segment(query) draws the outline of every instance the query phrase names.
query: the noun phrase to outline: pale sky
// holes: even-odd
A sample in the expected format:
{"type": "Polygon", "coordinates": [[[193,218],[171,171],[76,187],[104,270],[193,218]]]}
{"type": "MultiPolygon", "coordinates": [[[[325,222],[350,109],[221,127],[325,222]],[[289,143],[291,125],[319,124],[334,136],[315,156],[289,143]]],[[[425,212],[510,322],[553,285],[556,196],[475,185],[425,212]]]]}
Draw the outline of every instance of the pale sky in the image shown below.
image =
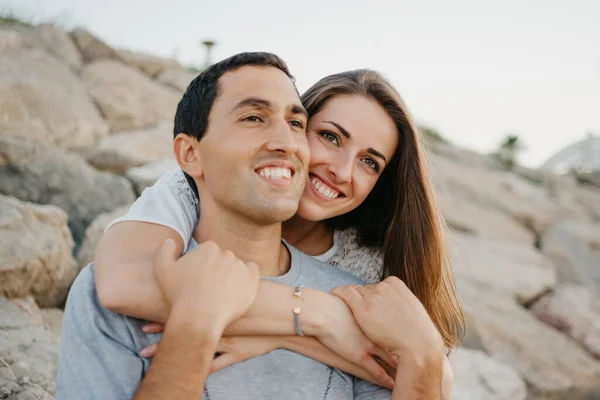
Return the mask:
{"type": "Polygon", "coordinates": [[[382,72],[395,84],[417,121],[437,129],[453,143],[482,152],[492,151],[508,131],[518,133],[527,147],[521,158],[523,165],[537,166],[567,144],[584,137],[587,131],[600,134],[600,0],[422,0],[418,1],[336,0],[273,1],[195,0],[0,0],[0,4],[34,17],[55,19],[68,26],[82,25],[113,46],[179,58],[181,62],[204,64],[204,49],[198,43],[206,38],[217,41],[212,58],[216,61],[242,51],[271,51],[286,60],[301,92],[327,74],[358,68],[371,68],[382,72]]]}

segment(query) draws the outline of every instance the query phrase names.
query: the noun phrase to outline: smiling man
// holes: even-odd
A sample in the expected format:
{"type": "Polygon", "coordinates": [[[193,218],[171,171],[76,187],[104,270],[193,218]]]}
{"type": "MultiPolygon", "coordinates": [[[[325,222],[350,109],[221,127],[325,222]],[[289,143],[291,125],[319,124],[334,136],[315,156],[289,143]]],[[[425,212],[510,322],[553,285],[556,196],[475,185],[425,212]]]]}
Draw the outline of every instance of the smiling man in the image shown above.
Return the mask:
{"type": "MultiPolygon", "coordinates": [[[[289,296],[269,301],[291,301],[302,297],[301,285],[328,293],[333,287],[363,283],[351,275],[307,256],[281,241],[281,222],[294,216],[306,181],[309,153],[305,130],[307,116],[286,66],[278,57],[267,53],[242,53],[211,66],[193,81],[180,102],[175,119],[175,155],[188,180],[198,189],[201,217],[187,252],[202,260],[202,266],[185,261],[187,254],[177,264],[156,262],[156,279],[171,310],[158,352],[152,363],[139,355],[141,349],[157,341],[160,335],[148,335],[141,330],[145,322],[110,311],[101,305],[95,287],[93,264],[84,269],[73,286],[66,306],[61,345],[56,399],[199,399],[213,400],[228,399],[389,399],[392,392],[314,360],[286,350],[277,350],[228,367],[207,377],[218,340],[231,322],[247,312],[256,294],[258,271],[264,279],[296,287],[295,292],[282,292],[289,296]]],[[[290,316],[300,314],[301,308],[290,308],[290,316]]],[[[430,383],[440,391],[439,381],[430,383]]]]}

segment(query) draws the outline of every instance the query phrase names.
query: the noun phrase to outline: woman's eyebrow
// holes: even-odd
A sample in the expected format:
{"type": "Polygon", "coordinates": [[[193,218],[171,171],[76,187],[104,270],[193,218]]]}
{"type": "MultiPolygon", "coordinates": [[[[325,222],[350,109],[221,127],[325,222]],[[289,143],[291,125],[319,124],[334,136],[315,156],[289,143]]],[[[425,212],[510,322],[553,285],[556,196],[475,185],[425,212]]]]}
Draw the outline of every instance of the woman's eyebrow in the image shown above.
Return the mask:
{"type": "Polygon", "coordinates": [[[323,122],[328,123],[336,127],[342,134],[344,136],[349,139],[352,137],[352,136],[348,130],[347,130],[339,124],[333,121],[325,121],[323,122]]]}
{"type": "Polygon", "coordinates": [[[368,148],[367,151],[368,152],[371,154],[380,158],[387,164],[387,160],[385,156],[383,154],[372,148],[368,148]]]}
{"type": "MultiPolygon", "coordinates": [[[[347,130],[339,124],[333,121],[324,121],[322,122],[328,123],[336,127],[342,134],[344,136],[349,139],[352,137],[352,136],[348,130],[347,130]]],[[[376,150],[372,148],[368,148],[367,151],[371,154],[380,158],[387,164],[387,160],[385,156],[383,154],[376,150]]]]}

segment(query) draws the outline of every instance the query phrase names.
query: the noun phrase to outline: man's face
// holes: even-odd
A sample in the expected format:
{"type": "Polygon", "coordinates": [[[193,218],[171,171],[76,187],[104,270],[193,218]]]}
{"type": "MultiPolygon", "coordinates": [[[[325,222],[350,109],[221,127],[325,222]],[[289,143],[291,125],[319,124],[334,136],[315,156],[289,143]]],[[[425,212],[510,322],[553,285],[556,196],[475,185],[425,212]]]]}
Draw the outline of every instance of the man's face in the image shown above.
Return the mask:
{"type": "Polygon", "coordinates": [[[306,135],[307,116],[294,87],[288,76],[277,68],[269,67],[246,66],[226,73],[219,79],[219,93],[213,104],[209,118],[208,128],[198,147],[203,173],[198,181],[202,203],[213,202],[216,207],[238,215],[259,224],[273,224],[290,218],[296,212],[306,179],[309,153],[306,135]]]}

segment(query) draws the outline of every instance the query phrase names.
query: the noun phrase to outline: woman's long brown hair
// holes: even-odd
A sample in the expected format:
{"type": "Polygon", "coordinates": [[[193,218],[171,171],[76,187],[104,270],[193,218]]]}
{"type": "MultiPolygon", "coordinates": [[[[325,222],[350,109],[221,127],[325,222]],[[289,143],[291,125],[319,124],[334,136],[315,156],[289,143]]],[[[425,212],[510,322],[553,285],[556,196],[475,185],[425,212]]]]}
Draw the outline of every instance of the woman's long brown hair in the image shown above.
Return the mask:
{"type": "Polygon", "coordinates": [[[422,148],[421,137],[401,97],[391,84],[376,71],[362,69],[331,75],[324,78],[311,87],[301,98],[310,116],[316,115],[332,97],[358,95],[377,101],[395,123],[399,136],[399,143],[391,162],[384,170],[372,191],[362,204],[351,212],[327,221],[335,228],[355,227],[358,231],[360,245],[382,248],[384,265],[382,279],[388,276],[398,276],[422,303],[438,329],[448,350],[458,345],[464,336],[465,320],[457,294],[452,271],[444,239],[446,227],[435,201],[433,190],[426,167],[425,153],[422,148]]]}

